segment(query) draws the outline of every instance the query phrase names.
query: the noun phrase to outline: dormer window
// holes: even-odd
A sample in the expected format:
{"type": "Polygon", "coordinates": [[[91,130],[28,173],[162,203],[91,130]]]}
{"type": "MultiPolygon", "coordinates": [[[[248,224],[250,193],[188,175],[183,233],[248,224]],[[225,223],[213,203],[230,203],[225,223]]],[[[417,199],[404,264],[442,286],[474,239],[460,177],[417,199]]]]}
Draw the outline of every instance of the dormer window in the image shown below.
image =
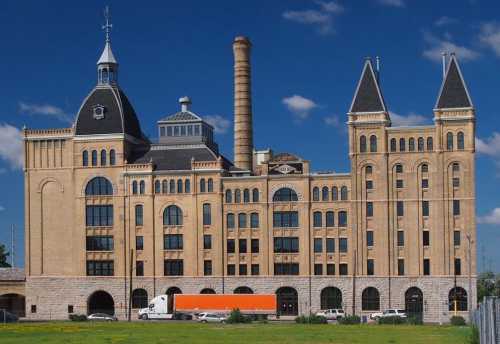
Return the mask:
{"type": "Polygon", "coordinates": [[[105,108],[103,105],[99,105],[99,104],[92,107],[93,114],[93,118],[96,120],[100,120],[104,118],[105,112],[105,108]]]}

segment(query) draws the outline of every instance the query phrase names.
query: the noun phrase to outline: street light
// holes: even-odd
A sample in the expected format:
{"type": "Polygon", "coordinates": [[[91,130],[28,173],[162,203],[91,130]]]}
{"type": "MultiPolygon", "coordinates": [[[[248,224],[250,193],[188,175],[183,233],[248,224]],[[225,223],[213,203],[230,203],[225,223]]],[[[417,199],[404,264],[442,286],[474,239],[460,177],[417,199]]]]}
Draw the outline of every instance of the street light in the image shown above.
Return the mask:
{"type": "Polygon", "coordinates": [[[472,311],[472,283],[471,272],[472,268],[471,255],[471,245],[473,242],[470,234],[468,233],[466,236],[468,243],[468,273],[469,285],[468,289],[469,289],[468,293],[469,295],[468,300],[469,320],[470,322],[470,315],[472,311]]]}

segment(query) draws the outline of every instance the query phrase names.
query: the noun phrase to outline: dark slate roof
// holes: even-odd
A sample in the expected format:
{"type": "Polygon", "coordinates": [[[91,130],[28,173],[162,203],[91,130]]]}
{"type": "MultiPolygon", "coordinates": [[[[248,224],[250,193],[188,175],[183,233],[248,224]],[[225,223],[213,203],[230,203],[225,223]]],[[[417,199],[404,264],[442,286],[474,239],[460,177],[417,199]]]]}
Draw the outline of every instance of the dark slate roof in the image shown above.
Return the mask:
{"type": "Polygon", "coordinates": [[[436,109],[459,108],[465,108],[472,107],[472,103],[459,66],[455,56],[452,56],[443,82],[441,88],[436,105],[436,109]]]}
{"type": "Polygon", "coordinates": [[[270,160],[270,162],[274,162],[293,161],[299,161],[303,160],[299,157],[293,154],[285,152],[283,152],[273,155],[273,156],[270,160]]]}
{"type": "Polygon", "coordinates": [[[191,170],[191,159],[193,158],[197,161],[213,161],[217,160],[217,155],[211,151],[208,147],[201,147],[197,148],[186,148],[164,149],[151,149],[145,152],[136,152],[134,157],[128,163],[146,163],[153,162],[155,170],[191,170]]]}
{"type": "Polygon", "coordinates": [[[353,99],[350,110],[351,113],[360,112],[377,112],[386,111],[386,105],[378,84],[372,65],[371,60],[367,59],[353,99]]]}
{"type": "Polygon", "coordinates": [[[100,86],[93,89],[82,105],[78,114],[75,127],[76,135],[111,134],[124,133],[140,139],[143,137],[137,116],[130,102],[122,90],[114,87],[104,87],[100,86]],[[105,109],[104,119],[95,120],[93,116],[93,107],[96,105],[103,105],[105,109]]]}
{"type": "Polygon", "coordinates": [[[3,281],[24,281],[25,279],[25,274],[24,269],[18,268],[0,268],[0,282],[3,281]]]}
{"type": "Polygon", "coordinates": [[[166,117],[160,120],[160,122],[167,121],[199,121],[202,119],[190,112],[178,112],[174,114],[166,117]]]}

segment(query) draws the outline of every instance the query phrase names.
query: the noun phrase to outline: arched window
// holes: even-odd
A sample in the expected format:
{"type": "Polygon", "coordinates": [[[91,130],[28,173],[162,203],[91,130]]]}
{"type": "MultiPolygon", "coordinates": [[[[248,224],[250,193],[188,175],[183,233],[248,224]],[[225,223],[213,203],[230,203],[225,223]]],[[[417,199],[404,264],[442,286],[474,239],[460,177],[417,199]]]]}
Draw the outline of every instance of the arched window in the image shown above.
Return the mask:
{"type": "Polygon", "coordinates": [[[138,193],[138,186],[137,181],[134,180],[132,183],[132,194],[134,194],[134,195],[138,193]]]}
{"type": "Polygon", "coordinates": [[[362,293],[362,310],[365,311],[372,311],[379,310],[380,308],[380,297],[379,292],[376,288],[372,287],[367,287],[369,288],[364,289],[362,293]]]}
{"type": "Polygon", "coordinates": [[[426,173],[428,172],[428,165],[426,164],[422,164],[421,167],[421,172],[426,173]]]}
{"type": "Polygon", "coordinates": [[[396,164],[395,167],[395,172],[398,173],[403,173],[403,165],[401,164],[396,164]]]}
{"type": "Polygon", "coordinates": [[[258,228],[259,226],[259,214],[257,213],[251,213],[250,218],[250,227],[253,228],[258,228]]]}
{"type": "Polygon", "coordinates": [[[209,178],[207,184],[208,192],[213,192],[213,179],[211,178],[209,178]]]}
{"type": "Polygon", "coordinates": [[[450,132],[448,132],[446,138],[447,138],[446,142],[447,140],[447,150],[453,150],[453,134],[450,132]]]}
{"type": "Polygon", "coordinates": [[[101,150],[100,155],[100,165],[102,166],[106,166],[107,162],[107,154],[106,150],[101,150]]]}
{"type": "Polygon", "coordinates": [[[322,310],[331,309],[341,309],[343,308],[342,301],[342,293],[338,288],[334,287],[325,287],[321,292],[320,297],[321,303],[320,301],[320,306],[322,310]]]}
{"type": "Polygon", "coordinates": [[[235,294],[253,294],[253,290],[250,288],[246,286],[240,286],[242,287],[238,287],[232,292],[235,294]]]}
{"type": "Polygon", "coordinates": [[[111,195],[113,194],[113,190],[112,185],[110,181],[103,177],[95,177],[89,181],[86,186],[85,193],[86,196],[103,195],[111,195]]]}
{"type": "Polygon", "coordinates": [[[329,191],[328,187],[324,186],[322,189],[322,201],[328,201],[329,197],[329,191]]]}
{"type": "Polygon", "coordinates": [[[228,188],[225,192],[225,202],[228,203],[232,203],[232,191],[229,189],[228,188]]]}
{"type": "Polygon", "coordinates": [[[116,164],[116,154],[114,149],[111,149],[110,151],[110,155],[109,159],[110,161],[110,165],[112,165],[112,166],[116,164]]]}
{"type": "Polygon", "coordinates": [[[139,192],[140,194],[144,194],[145,192],[145,184],[144,180],[141,180],[139,184],[139,192]]]}
{"type": "Polygon", "coordinates": [[[203,205],[203,212],[202,217],[204,227],[205,226],[211,225],[211,204],[207,203],[206,203],[204,204],[203,205]]]}
{"type": "Polygon", "coordinates": [[[421,137],[419,137],[418,140],[418,151],[420,152],[424,151],[424,139],[421,137]]]}
{"type": "Polygon", "coordinates": [[[347,212],[345,211],[339,211],[338,214],[338,226],[341,227],[347,227],[347,212]]]}
{"type": "Polygon", "coordinates": [[[415,151],[415,141],[413,137],[409,139],[409,144],[408,142],[409,150],[411,152],[415,151]]]}
{"type": "Polygon", "coordinates": [[[366,136],[362,135],[361,137],[360,135],[360,151],[361,153],[365,153],[367,151],[367,147],[366,136]]]}
{"type": "Polygon", "coordinates": [[[204,178],[203,177],[200,181],[200,192],[206,192],[206,182],[204,178]]]}
{"type": "Polygon", "coordinates": [[[455,309],[458,311],[467,311],[468,307],[467,293],[466,290],[461,287],[455,287],[450,290],[449,295],[449,311],[454,311],[455,309]]]}
{"type": "Polygon", "coordinates": [[[186,179],[184,183],[184,192],[186,193],[190,193],[190,180],[188,179],[186,179]]]}
{"type": "Polygon", "coordinates": [[[241,192],[238,188],[237,190],[236,188],[234,198],[235,199],[235,203],[241,203],[241,192]]]}
{"type": "Polygon", "coordinates": [[[334,212],[332,211],[327,211],[326,214],[326,227],[334,227],[334,212]]]}
{"type": "Polygon", "coordinates": [[[235,218],[233,213],[228,213],[226,216],[227,228],[229,229],[233,229],[235,226],[235,218]]]}
{"type": "Polygon", "coordinates": [[[239,213],[238,216],[238,228],[247,228],[247,215],[244,213],[239,213]]]}
{"type": "Polygon", "coordinates": [[[201,290],[200,293],[201,294],[216,294],[215,290],[214,290],[210,288],[205,288],[201,290]]]}
{"type": "Polygon", "coordinates": [[[157,194],[161,193],[161,182],[158,180],[156,180],[155,183],[155,193],[157,194]]]}
{"type": "Polygon", "coordinates": [[[143,205],[141,204],[137,204],[139,205],[135,205],[135,225],[138,226],[143,226],[144,219],[143,215],[144,215],[143,209],[143,205]]]}
{"type": "Polygon", "coordinates": [[[172,180],[169,181],[169,193],[173,193],[171,194],[175,193],[176,187],[175,182],[176,181],[172,179],[172,180]]]}
{"type": "Polygon", "coordinates": [[[252,201],[255,203],[259,202],[259,190],[256,188],[255,187],[252,191],[252,201]]]}
{"type": "Polygon", "coordinates": [[[397,148],[397,145],[395,137],[394,139],[393,137],[390,141],[390,151],[392,152],[396,152],[397,148]]]}
{"type": "Polygon", "coordinates": [[[146,308],[148,305],[148,295],[146,290],[142,289],[135,289],[132,293],[132,308],[136,309],[141,308],[146,308]]]}
{"type": "Polygon", "coordinates": [[[365,171],[366,174],[368,175],[372,174],[373,171],[373,167],[371,165],[367,165],[369,166],[366,166],[365,171]]]}
{"type": "Polygon", "coordinates": [[[346,186],[342,186],[341,189],[341,200],[347,200],[348,198],[348,190],[346,186]]]}
{"type": "Polygon", "coordinates": [[[464,148],[464,133],[462,132],[458,132],[457,137],[457,149],[459,150],[463,150],[464,148]]]}
{"type": "Polygon", "coordinates": [[[433,149],[433,139],[432,137],[428,137],[427,140],[427,149],[428,151],[432,151],[433,149]]]}
{"type": "Polygon", "coordinates": [[[162,183],[162,193],[166,194],[167,192],[168,194],[168,182],[167,180],[163,180],[162,183]]]}
{"type": "Polygon", "coordinates": [[[245,203],[249,203],[250,201],[250,193],[249,189],[244,189],[243,194],[243,202],[245,203]]]}
{"type": "Polygon", "coordinates": [[[406,151],[405,140],[404,138],[400,138],[399,143],[399,148],[400,152],[402,152],[406,151]]]}
{"type": "Polygon", "coordinates": [[[377,152],[377,137],[375,135],[371,135],[370,138],[370,152],[377,152]]]}
{"type": "Polygon", "coordinates": [[[313,190],[313,197],[312,195],[313,201],[319,201],[319,189],[318,187],[314,187],[313,190]]]}
{"type": "Polygon", "coordinates": [[[170,226],[178,226],[182,225],[183,221],[183,218],[182,211],[179,207],[175,205],[171,205],[166,208],[163,213],[163,225],[170,226]]]}
{"type": "Polygon", "coordinates": [[[296,193],[293,189],[284,187],[286,188],[281,188],[274,193],[273,198],[273,202],[285,202],[298,201],[298,197],[296,193]]]}
{"type": "Polygon", "coordinates": [[[97,151],[95,150],[94,149],[91,153],[92,162],[92,166],[97,166],[97,151]]]}
{"type": "Polygon", "coordinates": [[[456,162],[452,164],[452,171],[454,172],[458,172],[460,171],[460,167],[459,163],[456,163],[456,162]]]}
{"type": "Polygon", "coordinates": [[[84,166],[88,166],[88,151],[84,150],[86,151],[83,151],[82,156],[82,165],[84,166]]]}
{"type": "Polygon", "coordinates": [[[332,201],[337,201],[338,199],[338,189],[335,185],[333,188],[332,186],[332,201]]]}
{"type": "Polygon", "coordinates": [[[322,227],[322,213],[318,211],[317,211],[313,213],[313,226],[316,227],[322,227]]]}
{"type": "Polygon", "coordinates": [[[177,182],[177,193],[183,193],[183,183],[182,179],[178,179],[177,182]]]}

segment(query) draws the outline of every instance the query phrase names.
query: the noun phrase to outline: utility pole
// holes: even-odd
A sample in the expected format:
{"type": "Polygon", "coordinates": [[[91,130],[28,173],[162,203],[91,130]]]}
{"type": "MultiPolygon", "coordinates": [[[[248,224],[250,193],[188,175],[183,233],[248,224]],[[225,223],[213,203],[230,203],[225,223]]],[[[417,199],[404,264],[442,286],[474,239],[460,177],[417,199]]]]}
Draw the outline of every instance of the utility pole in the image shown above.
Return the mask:
{"type": "Polygon", "coordinates": [[[11,229],[11,267],[14,268],[15,266],[15,228],[14,224],[12,224],[11,229]]]}
{"type": "Polygon", "coordinates": [[[469,283],[468,290],[468,308],[469,314],[472,314],[472,296],[473,298],[472,291],[472,281],[471,274],[472,270],[471,253],[471,246],[472,242],[470,234],[466,234],[466,236],[468,243],[468,285],[469,283]]]}
{"type": "Polygon", "coordinates": [[[132,299],[133,288],[132,284],[133,272],[134,253],[134,249],[130,249],[130,253],[129,280],[129,294],[128,313],[128,322],[132,321],[131,320],[132,299]]]}

